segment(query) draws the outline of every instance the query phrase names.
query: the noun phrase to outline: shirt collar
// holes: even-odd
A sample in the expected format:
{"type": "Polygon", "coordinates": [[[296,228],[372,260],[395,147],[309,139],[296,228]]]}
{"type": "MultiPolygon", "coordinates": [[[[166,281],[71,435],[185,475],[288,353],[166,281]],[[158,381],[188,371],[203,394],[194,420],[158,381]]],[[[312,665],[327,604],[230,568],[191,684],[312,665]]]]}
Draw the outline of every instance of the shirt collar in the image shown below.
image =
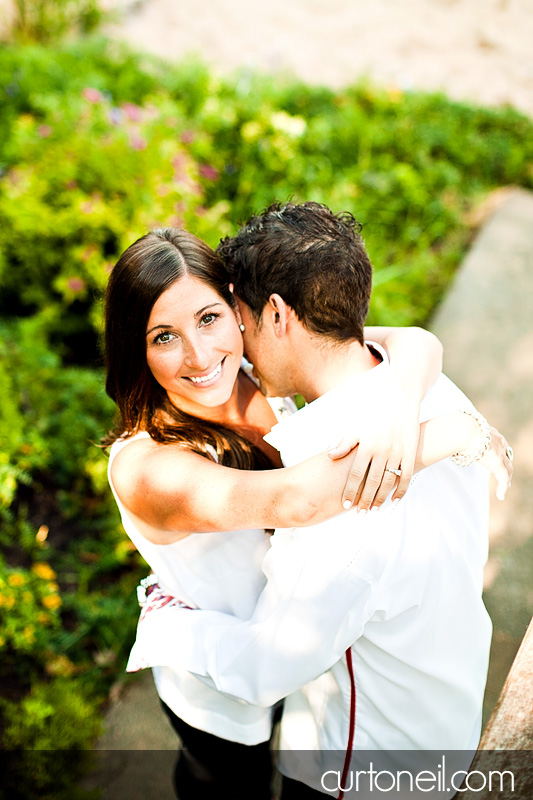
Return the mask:
{"type": "Polygon", "coordinates": [[[345,381],[307,405],[295,414],[279,422],[263,439],[280,451],[284,464],[288,466],[298,463],[337,444],[342,437],[354,424],[360,406],[361,392],[365,394],[365,408],[368,408],[368,392],[383,392],[389,365],[389,361],[385,350],[378,344],[371,342],[366,343],[382,356],[382,362],[371,369],[350,377],[345,381]]]}

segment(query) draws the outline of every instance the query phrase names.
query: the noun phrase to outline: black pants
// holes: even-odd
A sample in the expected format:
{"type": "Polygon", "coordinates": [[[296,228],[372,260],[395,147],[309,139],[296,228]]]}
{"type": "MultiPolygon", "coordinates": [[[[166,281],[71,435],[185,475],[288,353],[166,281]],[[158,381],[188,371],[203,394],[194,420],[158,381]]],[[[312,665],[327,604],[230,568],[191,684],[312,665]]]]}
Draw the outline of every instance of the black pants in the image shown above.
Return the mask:
{"type": "Polygon", "coordinates": [[[271,786],[273,770],[269,742],[249,746],[226,740],[192,727],[176,716],[168,706],[161,701],[162,706],[182,744],[182,748],[179,752],[174,774],[174,788],[179,800],[251,800],[272,800],[271,786]]]}
{"type": "Polygon", "coordinates": [[[334,797],[331,795],[326,795],[313,789],[302,783],[283,776],[282,785],[281,800],[325,800],[326,797],[334,797]]]}

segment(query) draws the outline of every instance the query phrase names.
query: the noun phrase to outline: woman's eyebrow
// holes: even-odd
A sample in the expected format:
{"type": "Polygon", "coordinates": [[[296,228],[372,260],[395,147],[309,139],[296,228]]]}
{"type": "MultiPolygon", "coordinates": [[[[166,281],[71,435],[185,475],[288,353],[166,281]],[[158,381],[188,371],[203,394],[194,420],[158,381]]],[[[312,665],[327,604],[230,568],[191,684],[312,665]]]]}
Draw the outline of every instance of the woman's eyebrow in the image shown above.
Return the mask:
{"type": "Polygon", "coordinates": [[[158,324],[146,332],[146,336],[147,336],[154,331],[159,328],[169,329],[172,328],[172,325],[164,324],[158,324]]]}
{"type": "Polygon", "coordinates": [[[207,309],[222,305],[222,304],[218,302],[214,302],[216,303],[209,304],[194,314],[195,318],[197,318],[201,316],[207,309]]]}
{"type": "MultiPolygon", "coordinates": [[[[207,309],[223,305],[217,302],[212,304],[209,304],[201,309],[195,313],[194,318],[196,319],[200,317],[207,309]]],[[[172,328],[173,326],[169,324],[158,324],[146,332],[146,337],[152,332],[159,328],[168,329],[172,328]]]]}

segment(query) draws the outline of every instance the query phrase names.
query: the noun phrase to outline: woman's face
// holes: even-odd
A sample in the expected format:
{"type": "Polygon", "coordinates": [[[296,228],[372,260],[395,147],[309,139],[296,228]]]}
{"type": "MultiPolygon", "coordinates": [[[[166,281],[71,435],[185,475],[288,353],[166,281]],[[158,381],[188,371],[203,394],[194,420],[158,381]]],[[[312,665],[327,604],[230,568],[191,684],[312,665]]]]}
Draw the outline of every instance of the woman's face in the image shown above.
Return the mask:
{"type": "Polygon", "coordinates": [[[243,353],[242,338],[235,313],[216,291],[199,279],[187,274],[178,280],[158,298],[151,311],[146,330],[146,352],[148,365],[154,377],[178,407],[190,414],[202,409],[220,406],[229,400],[233,392],[243,353]]]}

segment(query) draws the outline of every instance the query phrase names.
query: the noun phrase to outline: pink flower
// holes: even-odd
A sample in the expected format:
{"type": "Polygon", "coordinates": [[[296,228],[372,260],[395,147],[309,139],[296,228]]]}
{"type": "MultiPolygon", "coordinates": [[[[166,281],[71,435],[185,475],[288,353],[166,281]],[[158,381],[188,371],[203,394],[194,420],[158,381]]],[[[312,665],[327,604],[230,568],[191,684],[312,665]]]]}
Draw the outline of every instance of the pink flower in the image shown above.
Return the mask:
{"type": "Polygon", "coordinates": [[[194,142],[195,138],[195,132],[191,130],[184,130],[181,136],[181,142],[184,144],[190,144],[194,142]]]}
{"type": "Polygon", "coordinates": [[[187,162],[187,158],[182,154],[178,154],[173,157],[171,162],[173,167],[177,170],[181,170],[187,162]]]}
{"type": "Polygon", "coordinates": [[[122,104],[121,108],[127,118],[131,121],[135,122],[139,122],[142,118],[142,109],[138,106],[132,103],[127,102],[122,104]]]}
{"type": "Polygon", "coordinates": [[[81,259],[85,262],[87,262],[97,251],[97,247],[93,244],[89,244],[84,250],[81,255],[81,259]]]}
{"type": "Polygon", "coordinates": [[[68,279],[67,284],[68,289],[73,292],[76,293],[82,292],[86,287],[86,282],[81,278],[77,277],[73,277],[68,279]]]}
{"type": "Polygon", "coordinates": [[[46,138],[51,135],[52,131],[52,128],[48,125],[44,124],[40,126],[39,125],[38,131],[37,129],[38,135],[42,138],[46,138]]]}
{"type": "Polygon", "coordinates": [[[146,140],[137,133],[133,133],[130,137],[130,146],[135,150],[140,151],[146,149],[147,145],[146,140]]]}
{"type": "Polygon", "coordinates": [[[217,169],[211,165],[206,164],[199,166],[199,172],[201,176],[209,180],[217,180],[219,177],[219,173],[217,169]]]}
{"type": "Polygon", "coordinates": [[[87,87],[82,90],[82,96],[88,101],[94,104],[100,103],[103,99],[102,93],[98,90],[91,87],[87,87]]]}

